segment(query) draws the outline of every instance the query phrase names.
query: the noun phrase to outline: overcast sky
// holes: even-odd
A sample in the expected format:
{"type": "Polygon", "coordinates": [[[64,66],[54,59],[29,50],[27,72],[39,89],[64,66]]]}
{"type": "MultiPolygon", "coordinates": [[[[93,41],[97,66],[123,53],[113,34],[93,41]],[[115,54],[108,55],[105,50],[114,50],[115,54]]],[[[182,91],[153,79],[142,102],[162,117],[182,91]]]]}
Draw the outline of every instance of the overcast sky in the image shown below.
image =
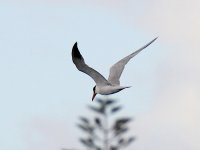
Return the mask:
{"type": "MultiPolygon", "coordinates": [[[[200,150],[200,144],[200,60],[200,17],[199,0],[142,0],[138,1],[130,0],[107,0],[25,0],[0,0],[0,116],[0,149],[5,150],[58,150],[65,147],[83,149],[77,139],[82,135],[75,125],[80,115],[92,116],[85,106],[93,103],[91,100],[94,83],[92,79],[77,70],[71,60],[71,49],[74,43],[78,41],[78,46],[87,63],[107,77],[109,72],[109,67],[118,60],[136,50],[159,35],[157,40],[128,63],[121,79],[121,84],[133,86],[109,97],[117,99],[124,107],[120,115],[134,117],[129,135],[135,135],[138,139],[127,149],[142,150],[200,150]]],[[[98,94],[98,98],[105,98],[98,94]]]]}

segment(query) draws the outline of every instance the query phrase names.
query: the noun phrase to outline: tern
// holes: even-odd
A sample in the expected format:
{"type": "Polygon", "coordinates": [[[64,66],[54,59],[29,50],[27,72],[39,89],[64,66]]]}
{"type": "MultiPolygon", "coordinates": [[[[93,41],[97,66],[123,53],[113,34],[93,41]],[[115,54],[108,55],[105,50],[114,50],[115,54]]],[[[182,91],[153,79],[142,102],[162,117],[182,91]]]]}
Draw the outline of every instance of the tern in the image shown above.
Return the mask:
{"type": "Polygon", "coordinates": [[[77,41],[74,45],[72,49],[72,60],[78,70],[88,75],[94,80],[96,84],[93,88],[93,92],[92,101],[93,101],[96,95],[99,94],[104,95],[108,95],[116,93],[124,89],[132,87],[130,86],[120,86],[120,77],[125,67],[125,66],[129,61],[129,60],[135,56],[144,49],[154,42],[157,38],[157,37],[139,49],[127,56],[120,60],[111,67],[109,75],[108,80],[98,72],[94,69],[90,67],[85,63],[84,59],[79,50],[77,45],[77,41]]]}

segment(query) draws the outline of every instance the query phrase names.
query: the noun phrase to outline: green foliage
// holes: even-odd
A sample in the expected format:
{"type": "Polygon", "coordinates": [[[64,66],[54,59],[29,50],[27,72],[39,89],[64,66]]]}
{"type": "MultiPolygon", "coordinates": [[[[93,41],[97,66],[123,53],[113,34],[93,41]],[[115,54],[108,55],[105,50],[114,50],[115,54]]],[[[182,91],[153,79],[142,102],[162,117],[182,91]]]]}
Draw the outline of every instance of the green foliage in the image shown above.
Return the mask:
{"type": "Polygon", "coordinates": [[[109,120],[110,117],[114,114],[118,112],[122,109],[122,106],[118,104],[116,100],[110,99],[102,100],[104,99],[96,99],[94,102],[98,104],[95,106],[91,105],[87,107],[96,115],[93,119],[90,119],[82,116],[79,118],[80,122],[77,126],[78,128],[86,134],[86,138],[80,138],[79,140],[87,149],[92,150],[119,150],[124,148],[131,144],[135,139],[134,137],[125,138],[125,133],[129,130],[128,125],[128,124],[131,120],[131,118],[127,117],[119,118],[111,122],[109,120]]]}

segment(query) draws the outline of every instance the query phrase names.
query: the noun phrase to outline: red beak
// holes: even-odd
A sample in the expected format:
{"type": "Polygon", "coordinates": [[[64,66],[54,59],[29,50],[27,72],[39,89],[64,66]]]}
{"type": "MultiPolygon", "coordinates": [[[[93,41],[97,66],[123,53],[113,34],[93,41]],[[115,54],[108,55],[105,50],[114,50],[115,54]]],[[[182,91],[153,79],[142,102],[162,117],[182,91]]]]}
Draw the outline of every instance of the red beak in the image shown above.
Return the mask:
{"type": "Polygon", "coordinates": [[[93,93],[92,100],[93,101],[96,95],[96,93],[93,93]]]}

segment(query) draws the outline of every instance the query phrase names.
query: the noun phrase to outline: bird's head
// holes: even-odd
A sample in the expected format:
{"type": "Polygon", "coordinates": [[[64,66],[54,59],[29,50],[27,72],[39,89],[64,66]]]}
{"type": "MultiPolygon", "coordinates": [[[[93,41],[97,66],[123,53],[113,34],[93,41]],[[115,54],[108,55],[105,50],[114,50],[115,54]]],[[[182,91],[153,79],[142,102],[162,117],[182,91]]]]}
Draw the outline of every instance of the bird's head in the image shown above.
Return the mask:
{"type": "Polygon", "coordinates": [[[96,86],[93,87],[93,92],[92,101],[93,101],[97,93],[96,92],[96,86]]]}

